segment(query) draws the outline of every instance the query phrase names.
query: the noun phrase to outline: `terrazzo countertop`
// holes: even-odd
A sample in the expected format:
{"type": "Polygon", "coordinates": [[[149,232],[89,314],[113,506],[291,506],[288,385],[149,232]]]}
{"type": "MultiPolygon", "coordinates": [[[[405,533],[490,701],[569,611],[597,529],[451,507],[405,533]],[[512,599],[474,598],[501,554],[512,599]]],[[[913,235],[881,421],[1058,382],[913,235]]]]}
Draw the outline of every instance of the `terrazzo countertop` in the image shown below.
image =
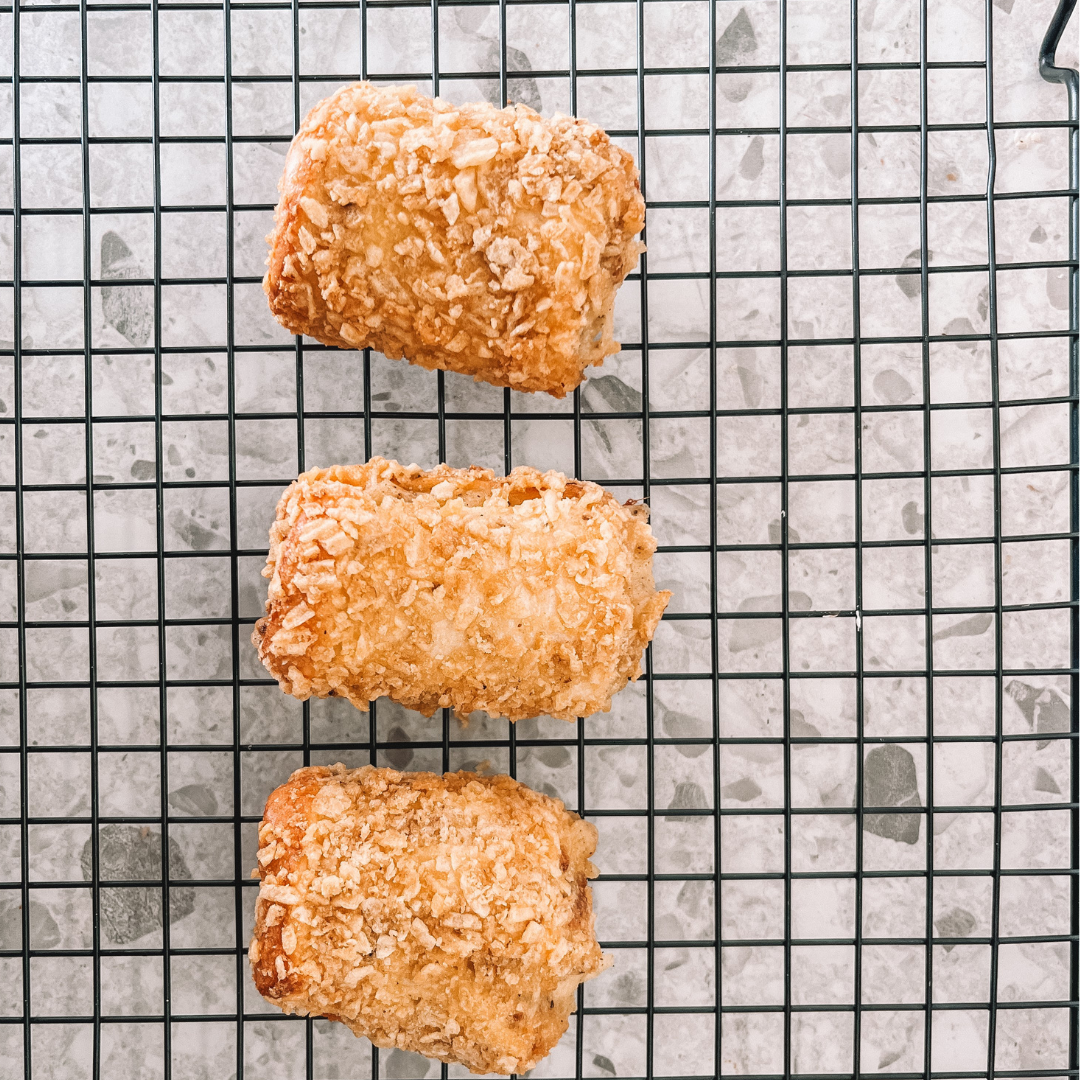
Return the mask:
{"type": "MultiPolygon", "coordinates": [[[[615,334],[627,346],[582,386],[577,459],[574,404],[445,377],[445,460],[503,470],[506,460],[579,474],[652,505],[657,585],[674,593],[644,679],[617,696],[612,712],[570,725],[546,718],[516,724],[515,775],[587,814],[598,827],[597,933],[616,955],[615,968],[584,988],[585,1013],[533,1076],[708,1076],[817,1073],[906,1073],[1069,1068],[1071,743],[1069,513],[1069,420],[1068,204],[1062,196],[1007,197],[1069,184],[1066,91],[1040,80],[1035,57],[1054,5],[1046,0],[930,0],[927,14],[926,325],[921,291],[919,3],[858,3],[858,61],[858,75],[853,149],[850,5],[829,0],[726,0],[715,5],[715,143],[710,142],[710,12],[707,0],[438,7],[439,93],[453,101],[499,98],[500,18],[506,19],[506,94],[547,114],[572,108],[568,15],[575,17],[576,112],[608,127],[644,167],[649,277],[619,292],[615,334]],[[986,199],[987,173],[985,19],[992,15],[997,295],[989,291],[986,199]],[[780,12],[786,12],[785,215],[780,217],[780,12]],[[853,290],[851,185],[863,200],[857,216],[859,278],[853,290]]],[[[31,1016],[65,1021],[30,1025],[34,1077],[91,1077],[97,987],[102,1077],[178,1079],[371,1077],[372,1048],[339,1025],[283,1018],[256,994],[242,953],[251,930],[257,821],[267,794],[301,764],[371,761],[402,769],[442,770],[445,722],[451,769],[510,770],[507,724],[476,714],[465,727],[379,702],[374,721],[338,700],[299,704],[268,683],[248,638],[266,594],[261,571],[276,497],[299,468],[383,456],[430,467],[440,458],[437,375],[372,354],[366,402],[364,357],[292,340],[271,321],[259,283],[275,191],[296,114],[359,72],[420,77],[431,70],[431,8],[366,3],[366,40],[356,5],[232,6],[228,49],[219,7],[147,8],[88,10],[84,133],[80,12],[24,7],[19,22],[20,260],[11,212],[0,212],[0,282],[22,281],[18,327],[10,287],[0,287],[0,691],[0,872],[0,1019],[23,1016],[20,686],[25,697],[31,1016]],[[25,683],[20,685],[18,553],[24,554],[25,683]],[[99,889],[95,923],[91,831],[97,821],[99,889]],[[16,423],[21,414],[21,511],[16,511],[16,423]]],[[[12,136],[12,16],[0,14],[0,136],[12,136]]],[[[0,1078],[23,1076],[23,1022],[0,1023],[0,1078]]],[[[383,1077],[439,1076],[438,1064],[396,1049],[377,1056],[383,1077]]],[[[16,200],[10,148],[0,155],[0,210],[16,200]]],[[[1075,32],[1057,62],[1077,65],[1075,32]]]]}

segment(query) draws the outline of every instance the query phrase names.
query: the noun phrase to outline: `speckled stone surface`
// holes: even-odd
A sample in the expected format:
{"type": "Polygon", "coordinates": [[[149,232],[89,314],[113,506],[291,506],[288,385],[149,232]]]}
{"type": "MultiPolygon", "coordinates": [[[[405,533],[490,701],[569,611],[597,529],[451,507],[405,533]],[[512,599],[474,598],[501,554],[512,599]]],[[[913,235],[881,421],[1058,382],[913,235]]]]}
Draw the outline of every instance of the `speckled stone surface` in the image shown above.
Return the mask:
{"type": "MultiPolygon", "coordinates": [[[[339,1025],[283,1018],[254,992],[243,951],[251,929],[256,824],[267,793],[305,762],[505,771],[589,814],[599,830],[596,924],[616,967],[584,988],[585,1013],[533,1075],[615,1077],[830,1073],[985,1072],[1068,1069],[1070,791],[1069,472],[1068,351],[1068,203],[1058,195],[995,199],[996,292],[988,276],[985,21],[990,17],[998,195],[1068,188],[1067,130],[1065,89],[1041,81],[1035,60],[1052,2],[929,0],[927,58],[926,86],[926,304],[921,285],[919,3],[856,3],[860,63],[852,100],[850,4],[834,0],[732,1],[645,2],[575,4],[574,92],[567,3],[438,7],[439,92],[451,101],[500,98],[500,17],[505,17],[506,94],[547,114],[571,108],[606,127],[644,166],[649,274],[619,292],[616,326],[625,348],[585,383],[578,402],[508,393],[446,374],[444,456],[452,465],[520,463],[577,473],[652,504],[658,586],[674,593],[644,680],[618,695],[611,713],[571,725],[544,718],[508,726],[478,715],[465,727],[381,703],[372,717],[336,700],[299,704],[268,683],[247,638],[266,593],[260,572],[276,497],[299,468],[385,456],[430,467],[440,459],[438,376],[397,362],[293,342],[270,320],[259,284],[277,180],[297,114],[361,70],[431,84],[432,9],[368,3],[364,34],[358,9],[317,4],[231,9],[228,56],[220,7],[158,8],[156,38],[149,9],[87,11],[85,125],[79,12],[32,7],[20,16],[21,75],[68,79],[19,82],[19,128],[20,146],[21,308],[0,297],[0,554],[28,556],[0,561],[0,1078],[23,1076],[23,1013],[62,1021],[30,1025],[33,1077],[91,1077],[97,1000],[100,1075],[115,1080],[172,1077],[343,1080],[439,1076],[437,1065],[397,1049],[378,1054],[339,1025]],[[780,211],[780,15],[786,16],[784,217],[780,211]],[[852,288],[852,184],[858,189],[858,283],[852,288]],[[25,700],[19,700],[19,617],[25,618],[25,700]],[[715,143],[710,142],[710,56],[716,64],[715,143]]],[[[0,17],[0,136],[12,136],[11,17],[0,17]]],[[[12,215],[0,215],[0,279],[14,280],[12,215]]],[[[11,149],[0,155],[0,208],[15,200],[11,149]]],[[[1077,64],[1073,31],[1058,62],[1077,64]]]]}

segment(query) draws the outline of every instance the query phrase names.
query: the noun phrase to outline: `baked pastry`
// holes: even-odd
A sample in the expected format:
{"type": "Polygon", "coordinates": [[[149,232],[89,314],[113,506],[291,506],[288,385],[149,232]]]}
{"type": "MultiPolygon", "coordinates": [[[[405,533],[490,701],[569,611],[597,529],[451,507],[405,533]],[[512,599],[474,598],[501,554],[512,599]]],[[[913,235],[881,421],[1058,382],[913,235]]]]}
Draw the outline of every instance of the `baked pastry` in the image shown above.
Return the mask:
{"type": "Polygon", "coordinates": [[[552,1049],[567,1028],[578,984],[610,966],[595,940],[589,879],[597,874],[589,859],[596,845],[596,829],[552,799],[505,776],[407,774],[369,766],[351,771],[337,765],[301,769],[269,796],[259,834],[258,871],[261,881],[249,957],[258,991],[286,1012],[337,1019],[381,1047],[398,1047],[481,1072],[513,1073],[531,1069],[552,1049]]]}
{"type": "Polygon", "coordinates": [[[514,720],[546,714],[569,720],[609,709],[612,695],[641,673],[640,660],[671,594],[654,589],[650,560],[655,546],[643,504],[623,505],[597,485],[520,466],[504,479],[483,468],[455,469],[443,465],[428,471],[375,457],[365,464],[304,472],[281,496],[263,574],[271,579],[265,617],[256,624],[252,638],[262,660],[285,692],[301,699],[338,695],[365,711],[370,701],[384,695],[425,715],[448,706],[465,718],[473,709],[514,720]]]}
{"type": "Polygon", "coordinates": [[[289,331],[345,348],[373,347],[393,359],[405,358],[426,368],[456,371],[496,385],[563,396],[582,381],[585,368],[620,350],[612,335],[614,292],[638,259],[645,209],[633,160],[596,125],[559,115],[548,121],[523,104],[499,110],[487,103],[456,105],[419,94],[414,86],[379,86],[359,82],[338,91],[311,110],[292,143],[286,161],[264,286],[273,316],[289,331]]]}

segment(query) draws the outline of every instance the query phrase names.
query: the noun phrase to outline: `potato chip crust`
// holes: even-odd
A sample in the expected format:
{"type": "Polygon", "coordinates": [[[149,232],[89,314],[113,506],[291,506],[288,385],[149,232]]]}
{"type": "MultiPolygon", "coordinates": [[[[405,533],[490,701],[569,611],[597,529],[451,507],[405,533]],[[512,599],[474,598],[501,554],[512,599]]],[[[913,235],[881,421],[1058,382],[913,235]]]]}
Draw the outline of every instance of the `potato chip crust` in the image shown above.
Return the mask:
{"type": "Polygon", "coordinates": [[[288,151],[264,284],[273,315],[287,329],[342,348],[373,347],[391,358],[465,374],[496,385],[563,396],[582,382],[584,368],[620,350],[613,336],[614,292],[637,263],[645,211],[633,159],[594,124],[560,115],[546,121],[524,104],[500,110],[485,102],[457,106],[419,94],[414,86],[379,86],[359,82],[338,91],[311,110],[288,151]]]}
{"type": "Polygon", "coordinates": [[[425,715],[448,706],[464,717],[476,709],[513,720],[546,714],[569,720],[609,709],[612,695],[641,673],[640,660],[671,594],[654,589],[650,560],[655,548],[644,505],[622,505],[600,486],[521,466],[503,479],[482,468],[423,470],[375,457],[366,464],[304,472],[279,501],[264,575],[271,579],[265,617],[257,623],[252,638],[266,667],[286,692],[298,697],[342,695],[362,710],[383,694],[425,715]]]}
{"type": "Polygon", "coordinates": [[[258,870],[261,882],[249,958],[259,993],[288,1013],[335,1018],[381,1047],[414,1051],[479,1072],[525,1072],[546,1056],[566,1031],[578,984],[610,966],[596,942],[588,879],[597,875],[589,859],[596,845],[596,829],[552,799],[505,776],[482,777],[469,773],[403,773],[369,766],[351,771],[340,765],[300,769],[269,797],[259,833],[258,870]]]}

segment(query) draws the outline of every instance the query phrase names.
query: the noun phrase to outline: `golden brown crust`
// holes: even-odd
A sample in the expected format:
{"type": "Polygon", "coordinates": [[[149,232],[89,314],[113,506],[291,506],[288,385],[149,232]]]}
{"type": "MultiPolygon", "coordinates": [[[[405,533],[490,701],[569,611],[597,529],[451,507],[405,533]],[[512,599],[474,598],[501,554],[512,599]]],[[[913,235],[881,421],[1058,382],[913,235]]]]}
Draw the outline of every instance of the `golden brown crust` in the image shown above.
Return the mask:
{"type": "Polygon", "coordinates": [[[582,382],[584,368],[620,350],[612,335],[614,294],[644,248],[635,238],[643,229],[645,208],[632,158],[595,125],[559,115],[547,121],[523,104],[499,110],[486,103],[456,106],[418,94],[415,87],[357,83],[340,90],[313,108],[289,148],[264,285],[274,317],[287,329],[342,348],[373,347],[391,358],[470,375],[496,385],[563,396],[582,382]]]}
{"type": "Polygon", "coordinates": [[[300,698],[344,696],[362,710],[383,694],[426,715],[447,706],[466,716],[475,709],[514,720],[546,714],[569,720],[609,709],[612,695],[641,674],[640,660],[671,594],[654,589],[650,562],[655,546],[644,505],[623,505],[597,485],[521,466],[504,479],[483,468],[420,470],[376,457],[365,465],[317,469],[301,475],[280,499],[264,575],[271,578],[266,617],[257,623],[252,639],[264,664],[286,692],[300,698]]]}
{"type": "Polygon", "coordinates": [[[286,1012],[335,1018],[379,1046],[411,1050],[479,1072],[518,1073],[532,1068],[552,1049],[567,1028],[577,985],[609,966],[595,939],[588,879],[597,873],[588,858],[595,849],[596,830],[557,802],[504,776],[405,774],[370,766],[350,771],[337,766],[300,769],[269,797],[261,827],[258,857],[261,884],[249,957],[258,991],[286,1012]]]}

